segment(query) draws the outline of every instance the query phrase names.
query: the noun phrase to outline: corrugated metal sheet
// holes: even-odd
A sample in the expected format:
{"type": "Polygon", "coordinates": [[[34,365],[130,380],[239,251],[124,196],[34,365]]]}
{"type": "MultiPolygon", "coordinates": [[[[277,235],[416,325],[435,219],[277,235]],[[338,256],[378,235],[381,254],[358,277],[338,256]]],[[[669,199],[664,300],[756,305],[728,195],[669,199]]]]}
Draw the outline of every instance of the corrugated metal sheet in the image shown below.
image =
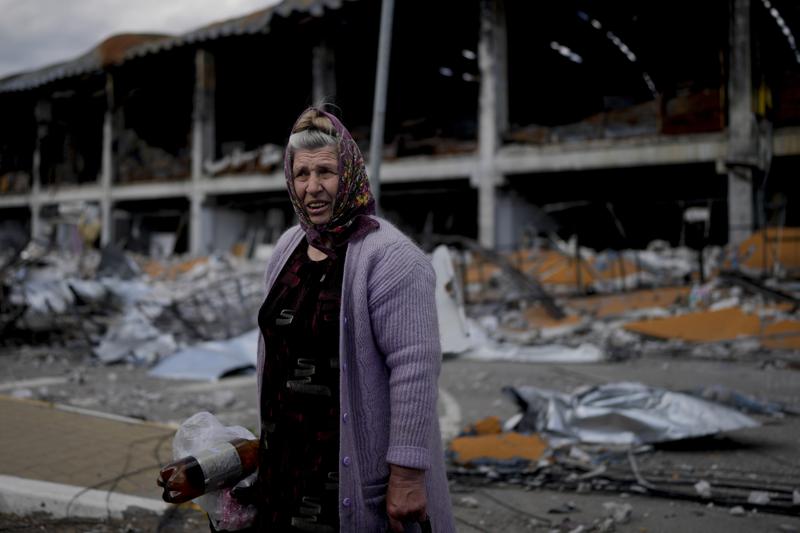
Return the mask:
{"type": "Polygon", "coordinates": [[[75,59],[41,68],[36,70],[19,74],[0,80],[0,93],[27,91],[61,79],[87,74],[93,72],[98,72],[107,67],[122,62],[127,52],[145,42],[152,42],[165,39],[169,36],[149,34],[120,34],[107,39],[88,52],[75,59]]]}
{"type": "Polygon", "coordinates": [[[326,8],[332,10],[339,9],[344,1],[355,1],[353,0],[286,0],[276,5],[244,16],[219,22],[170,38],[145,44],[129,51],[124,59],[130,59],[160,52],[184,46],[211,41],[226,37],[259,34],[268,32],[273,16],[287,17],[296,12],[307,13],[319,17],[323,16],[326,8]]]}
{"type": "Polygon", "coordinates": [[[356,0],[285,0],[277,5],[243,16],[215,23],[176,36],[158,35],[123,34],[108,39],[89,52],[73,60],[53,65],[34,71],[22,73],[0,80],[0,93],[30,90],[58,80],[100,71],[107,67],[135,58],[158,53],[172,49],[227,37],[267,33],[273,16],[287,17],[296,12],[307,13],[319,17],[323,16],[326,8],[330,10],[339,9],[344,1],[356,0]]]}

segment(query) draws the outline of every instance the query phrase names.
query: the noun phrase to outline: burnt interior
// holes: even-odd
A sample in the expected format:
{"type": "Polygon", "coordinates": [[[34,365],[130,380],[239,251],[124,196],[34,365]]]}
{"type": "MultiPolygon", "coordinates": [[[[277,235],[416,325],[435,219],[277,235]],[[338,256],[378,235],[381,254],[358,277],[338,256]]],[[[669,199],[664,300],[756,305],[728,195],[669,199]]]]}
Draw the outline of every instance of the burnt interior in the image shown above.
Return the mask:
{"type": "MultiPolygon", "coordinates": [[[[656,2],[567,0],[555,3],[506,1],[508,128],[502,132],[504,143],[547,144],[587,140],[723,132],[726,125],[730,0],[656,2]]],[[[332,49],[336,93],[328,96],[366,154],[369,147],[380,14],[379,2],[346,2],[321,16],[299,13],[273,17],[268,32],[205,41],[201,45],[214,56],[213,106],[215,141],[207,161],[271,146],[280,153],[296,116],[312,102],[312,49],[321,42],[332,49]]],[[[476,154],[480,73],[477,60],[481,2],[476,0],[411,1],[396,3],[383,153],[387,160],[416,156],[476,154]]],[[[710,163],[508,176],[505,187],[546,212],[562,237],[576,232],[584,244],[598,248],[642,246],[657,238],[676,244],[681,240],[682,211],[689,206],[710,206],[709,243],[726,242],[727,177],[710,163]],[[572,207],[552,208],[572,201],[572,207]]],[[[197,45],[179,47],[129,60],[113,70],[115,180],[119,183],[189,178],[197,45]]],[[[100,172],[103,116],[106,108],[105,76],[94,74],[52,83],[32,92],[0,94],[0,109],[10,126],[0,131],[0,192],[23,192],[32,172],[37,120],[45,133],[41,141],[43,186],[95,182],[100,172]]],[[[800,125],[800,55],[791,30],[800,28],[800,5],[790,0],[751,0],[754,109],[761,129],[800,125]]],[[[418,183],[383,184],[381,198],[383,212],[416,237],[439,232],[477,236],[477,191],[466,179],[430,181],[422,174],[418,183]]],[[[793,171],[800,158],[776,158],[766,173],[755,173],[756,216],[759,223],[799,223],[789,206],[797,193],[793,171]]],[[[208,203],[260,213],[272,209],[273,195],[232,195],[210,198],[208,203]]],[[[122,203],[122,213],[159,205],[172,212],[187,207],[185,199],[160,204],[149,201],[122,203]]],[[[174,227],[183,231],[174,217],[150,217],[136,222],[142,227],[174,227]]],[[[242,172],[279,172],[281,161],[273,157],[267,165],[241,166],[242,172]]]]}
{"type": "Polygon", "coordinates": [[[116,183],[188,178],[190,174],[191,133],[194,87],[194,51],[186,48],[148,56],[127,62],[114,72],[115,145],[116,183]]]}
{"type": "Polygon", "coordinates": [[[710,131],[720,130],[723,126],[721,91],[724,83],[723,54],[728,41],[727,0],[659,2],[568,0],[562,3],[507,2],[508,52],[508,96],[510,129],[507,141],[541,143],[567,140],[710,131]]]}
{"type": "Polygon", "coordinates": [[[508,178],[509,187],[538,207],[544,221],[532,233],[555,233],[565,240],[576,234],[582,245],[597,249],[645,248],[654,239],[664,240],[675,246],[685,243],[686,228],[682,216],[688,207],[706,207],[710,209],[710,223],[704,244],[724,244],[727,240],[727,176],[717,174],[713,164],[689,165],[661,166],[513,176],[508,178]]]}
{"type": "Polygon", "coordinates": [[[310,102],[311,77],[309,40],[298,35],[288,38],[281,29],[276,28],[268,34],[244,37],[240,39],[221,41],[208,48],[213,53],[216,73],[215,104],[216,139],[213,158],[231,155],[235,151],[251,151],[268,144],[284,146],[294,119],[310,102]]]}
{"type": "Polygon", "coordinates": [[[154,233],[171,233],[175,235],[174,252],[179,254],[188,252],[189,232],[189,203],[187,198],[172,198],[170,199],[154,199],[116,202],[113,209],[114,229],[114,235],[126,237],[118,239],[118,243],[125,249],[138,253],[149,254],[154,233]]]}
{"type": "Polygon", "coordinates": [[[43,186],[71,185],[96,182],[100,173],[102,152],[102,129],[106,105],[103,81],[103,76],[86,76],[80,83],[63,81],[41,91],[39,103],[33,108],[36,120],[41,128],[40,148],[41,166],[41,182],[43,186]]]}
{"type": "Polygon", "coordinates": [[[30,191],[33,162],[36,138],[36,126],[31,95],[26,93],[12,93],[0,98],[0,116],[4,117],[3,121],[7,126],[0,128],[0,193],[26,193],[30,191]]]}

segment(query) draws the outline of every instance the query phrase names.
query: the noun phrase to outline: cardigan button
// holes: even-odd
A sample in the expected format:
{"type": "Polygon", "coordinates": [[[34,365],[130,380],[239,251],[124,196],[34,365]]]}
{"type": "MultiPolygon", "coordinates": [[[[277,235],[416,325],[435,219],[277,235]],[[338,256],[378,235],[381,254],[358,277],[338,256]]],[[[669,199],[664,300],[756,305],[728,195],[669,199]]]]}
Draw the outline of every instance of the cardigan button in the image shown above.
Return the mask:
{"type": "Polygon", "coordinates": [[[351,465],[351,459],[349,456],[345,456],[342,460],[343,465],[347,467],[351,465]]]}
{"type": "Polygon", "coordinates": [[[346,497],[342,501],[342,505],[345,507],[350,507],[352,503],[351,499],[346,497]]]}
{"type": "Polygon", "coordinates": [[[342,419],[343,423],[345,423],[346,424],[349,420],[349,415],[346,411],[344,414],[343,412],[342,419]]]}

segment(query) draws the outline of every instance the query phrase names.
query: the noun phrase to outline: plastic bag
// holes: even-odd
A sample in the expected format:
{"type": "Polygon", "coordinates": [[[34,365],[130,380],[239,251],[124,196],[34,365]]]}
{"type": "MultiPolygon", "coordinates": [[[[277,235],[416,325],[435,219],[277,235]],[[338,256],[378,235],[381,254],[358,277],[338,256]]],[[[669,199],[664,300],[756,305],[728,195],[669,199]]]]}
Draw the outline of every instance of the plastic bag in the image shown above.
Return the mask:
{"type": "MultiPolygon", "coordinates": [[[[176,460],[190,455],[194,455],[215,445],[238,438],[253,439],[257,438],[248,430],[240,426],[224,426],[213,414],[203,411],[195,414],[184,421],[177,431],[173,441],[173,458],[176,460]]],[[[248,527],[254,524],[257,511],[255,505],[242,505],[231,493],[232,487],[227,487],[204,494],[194,500],[208,515],[215,529],[221,530],[234,531],[248,527]]]]}

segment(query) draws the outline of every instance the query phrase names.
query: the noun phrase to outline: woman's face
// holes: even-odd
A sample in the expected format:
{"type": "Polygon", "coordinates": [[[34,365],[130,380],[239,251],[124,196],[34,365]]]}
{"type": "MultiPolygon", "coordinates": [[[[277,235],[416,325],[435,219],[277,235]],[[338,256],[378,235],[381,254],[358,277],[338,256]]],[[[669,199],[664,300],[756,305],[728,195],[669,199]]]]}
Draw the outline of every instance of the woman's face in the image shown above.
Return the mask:
{"type": "Polygon", "coordinates": [[[338,157],[335,147],[324,147],[313,150],[299,150],[294,153],[292,169],[294,190],[312,224],[325,224],[331,219],[339,184],[338,167],[338,157]]]}

